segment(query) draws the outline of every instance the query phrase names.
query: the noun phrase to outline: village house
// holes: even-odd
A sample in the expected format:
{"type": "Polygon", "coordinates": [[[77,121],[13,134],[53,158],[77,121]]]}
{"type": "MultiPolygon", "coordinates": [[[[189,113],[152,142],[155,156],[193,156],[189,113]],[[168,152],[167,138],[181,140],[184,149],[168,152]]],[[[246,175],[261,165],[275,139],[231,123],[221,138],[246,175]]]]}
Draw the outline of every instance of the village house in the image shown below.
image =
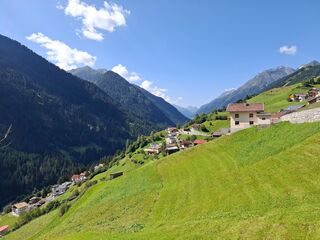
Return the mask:
{"type": "Polygon", "coordinates": [[[247,128],[251,126],[258,125],[267,125],[271,124],[271,113],[265,113],[264,110],[264,104],[262,103],[232,103],[227,106],[227,110],[230,114],[230,132],[232,133],[239,130],[247,128]]]}
{"type": "Polygon", "coordinates": [[[218,138],[219,137],[227,135],[230,133],[230,129],[228,128],[222,128],[218,130],[214,132],[213,131],[212,137],[218,138]]]}
{"type": "Polygon", "coordinates": [[[178,129],[174,127],[171,127],[167,129],[167,132],[169,136],[177,136],[179,134],[179,130],[178,129]]]}
{"type": "Polygon", "coordinates": [[[306,94],[303,94],[298,93],[294,94],[290,94],[288,98],[289,101],[292,102],[301,102],[305,100],[306,100],[306,94]]]}
{"type": "Polygon", "coordinates": [[[100,164],[95,166],[94,169],[95,172],[104,167],[104,166],[101,162],[100,164]]]}
{"type": "Polygon", "coordinates": [[[123,175],[123,172],[116,172],[114,173],[110,173],[110,178],[111,180],[119,177],[123,175]]]}
{"type": "Polygon", "coordinates": [[[201,129],[201,124],[193,124],[191,127],[191,131],[200,131],[201,129]]]}
{"type": "Polygon", "coordinates": [[[280,112],[282,112],[291,113],[296,111],[304,107],[304,105],[294,105],[290,106],[286,107],[288,108],[283,109],[282,108],[280,112]]]}
{"type": "Polygon", "coordinates": [[[86,180],[87,179],[86,174],[86,172],[84,172],[78,175],[77,174],[72,176],[71,179],[72,182],[76,184],[86,180]]]}
{"type": "Polygon", "coordinates": [[[22,214],[28,211],[29,211],[29,204],[28,204],[25,202],[19,202],[21,203],[17,203],[12,206],[12,214],[16,216],[20,216],[22,214]]]}
{"type": "Polygon", "coordinates": [[[161,145],[159,144],[151,144],[149,148],[144,149],[144,151],[150,155],[159,154],[161,150],[161,145]]]}
{"type": "Polygon", "coordinates": [[[53,186],[52,187],[52,193],[53,197],[56,197],[61,195],[64,194],[71,184],[71,182],[65,182],[59,185],[58,184],[53,186]]]}
{"type": "Polygon", "coordinates": [[[166,148],[165,150],[167,155],[170,155],[171,154],[179,151],[179,149],[176,144],[168,144],[167,143],[166,148]]]}
{"type": "Polygon", "coordinates": [[[198,139],[193,142],[193,143],[195,146],[200,145],[207,143],[207,140],[204,140],[198,139]]]}
{"type": "Polygon", "coordinates": [[[316,96],[312,98],[310,98],[307,100],[309,104],[312,104],[320,102],[320,95],[318,96],[316,96]]]}
{"type": "Polygon", "coordinates": [[[193,143],[190,141],[184,140],[180,142],[180,148],[181,150],[186,149],[193,146],[193,143]]]}
{"type": "Polygon", "coordinates": [[[33,197],[28,201],[28,205],[29,203],[30,205],[38,203],[41,199],[40,197],[33,197]]]}
{"type": "Polygon", "coordinates": [[[320,89],[315,88],[311,88],[311,90],[310,88],[307,94],[307,99],[311,99],[317,97],[320,93],[320,89]]]}
{"type": "Polygon", "coordinates": [[[5,235],[9,232],[9,225],[4,225],[6,226],[0,226],[0,238],[5,235]]]}
{"type": "Polygon", "coordinates": [[[166,144],[173,144],[177,143],[177,138],[172,136],[167,136],[165,139],[166,144]]]}

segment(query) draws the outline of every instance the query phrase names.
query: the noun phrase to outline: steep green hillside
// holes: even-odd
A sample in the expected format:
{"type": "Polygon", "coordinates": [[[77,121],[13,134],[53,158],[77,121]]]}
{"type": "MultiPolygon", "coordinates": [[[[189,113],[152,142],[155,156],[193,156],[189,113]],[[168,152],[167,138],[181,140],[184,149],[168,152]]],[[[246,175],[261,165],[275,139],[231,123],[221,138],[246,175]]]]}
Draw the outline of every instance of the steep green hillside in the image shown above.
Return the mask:
{"type": "Polygon", "coordinates": [[[288,107],[288,106],[304,104],[307,102],[289,102],[287,97],[291,94],[296,93],[307,93],[307,92],[309,88],[302,87],[301,88],[299,83],[295,85],[279,88],[275,88],[273,89],[260,94],[248,100],[248,102],[261,102],[265,104],[265,111],[270,112],[276,112],[288,107]]]}
{"type": "MultiPolygon", "coordinates": [[[[320,166],[320,123],[294,125],[286,123],[282,123],[263,130],[252,128],[167,157],[147,164],[142,167],[125,172],[124,176],[111,181],[102,181],[87,191],[85,195],[73,204],[71,208],[63,217],[59,217],[56,211],[35,220],[10,235],[5,239],[138,239],[306,239],[318,239],[320,235],[320,178],[319,174],[320,166]]],[[[127,166],[118,165],[118,170],[127,166]]]]}

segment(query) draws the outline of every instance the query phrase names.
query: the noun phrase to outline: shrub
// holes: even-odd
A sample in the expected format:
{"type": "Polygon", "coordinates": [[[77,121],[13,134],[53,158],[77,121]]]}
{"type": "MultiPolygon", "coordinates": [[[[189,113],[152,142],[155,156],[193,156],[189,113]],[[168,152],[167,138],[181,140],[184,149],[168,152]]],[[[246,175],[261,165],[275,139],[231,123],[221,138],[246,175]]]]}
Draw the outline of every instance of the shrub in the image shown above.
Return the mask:
{"type": "Polygon", "coordinates": [[[71,206],[69,204],[65,203],[63,204],[62,204],[59,210],[59,216],[61,217],[68,211],[71,206]]]}
{"type": "Polygon", "coordinates": [[[68,198],[68,201],[71,201],[78,197],[80,193],[79,193],[78,189],[75,189],[72,193],[68,198]]]}

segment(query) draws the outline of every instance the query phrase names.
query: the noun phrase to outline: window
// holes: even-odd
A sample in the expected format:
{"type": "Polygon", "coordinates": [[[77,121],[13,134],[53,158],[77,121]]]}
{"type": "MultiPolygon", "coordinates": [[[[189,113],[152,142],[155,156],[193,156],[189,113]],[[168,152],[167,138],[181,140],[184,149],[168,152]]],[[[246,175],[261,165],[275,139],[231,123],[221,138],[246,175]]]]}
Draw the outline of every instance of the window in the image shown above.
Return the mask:
{"type": "Polygon", "coordinates": [[[262,120],[266,120],[265,116],[264,118],[263,116],[262,120]]]}
{"type": "Polygon", "coordinates": [[[235,121],[235,125],[239,125],[239,121],[235,121]]]}
{"type": "Polygon", "coordinates": [[[251,126],[252,125],[254,124],[254,121],[251,121],[249,122],[251,126]]]}
{"type": "Polygon", "coordinates": [[[249,115],[250,118],[253,118],[254,116],[253,112],[252,114],[251,112],[249,115]]]}
{"type": "Polygon", "coordinates": [[[239,114],[235,114],[235,118],[239,118],[239,114]]]}

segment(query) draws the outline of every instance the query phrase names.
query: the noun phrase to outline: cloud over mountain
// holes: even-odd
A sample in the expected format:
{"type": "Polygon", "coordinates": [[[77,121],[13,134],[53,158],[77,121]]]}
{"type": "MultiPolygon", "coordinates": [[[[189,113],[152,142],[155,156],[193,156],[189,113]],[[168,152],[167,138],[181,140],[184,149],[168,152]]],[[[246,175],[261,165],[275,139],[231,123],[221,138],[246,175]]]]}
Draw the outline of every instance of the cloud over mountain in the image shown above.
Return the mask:
{"type": "Polygon", "coordinates": [[[40,44],[40,46],[47,49],[47,59],[52,62],[58,66],[62,69],[67,70],[73,69],[83,65],[94,66],[97,57],[91,55],[87,52],[78,50],[79,49],[69,47],[68,45],[58,40],[53,40],[42,33],[38,32],[39,33],[34,33],[26,37],[30,41],[40,44]]]}

